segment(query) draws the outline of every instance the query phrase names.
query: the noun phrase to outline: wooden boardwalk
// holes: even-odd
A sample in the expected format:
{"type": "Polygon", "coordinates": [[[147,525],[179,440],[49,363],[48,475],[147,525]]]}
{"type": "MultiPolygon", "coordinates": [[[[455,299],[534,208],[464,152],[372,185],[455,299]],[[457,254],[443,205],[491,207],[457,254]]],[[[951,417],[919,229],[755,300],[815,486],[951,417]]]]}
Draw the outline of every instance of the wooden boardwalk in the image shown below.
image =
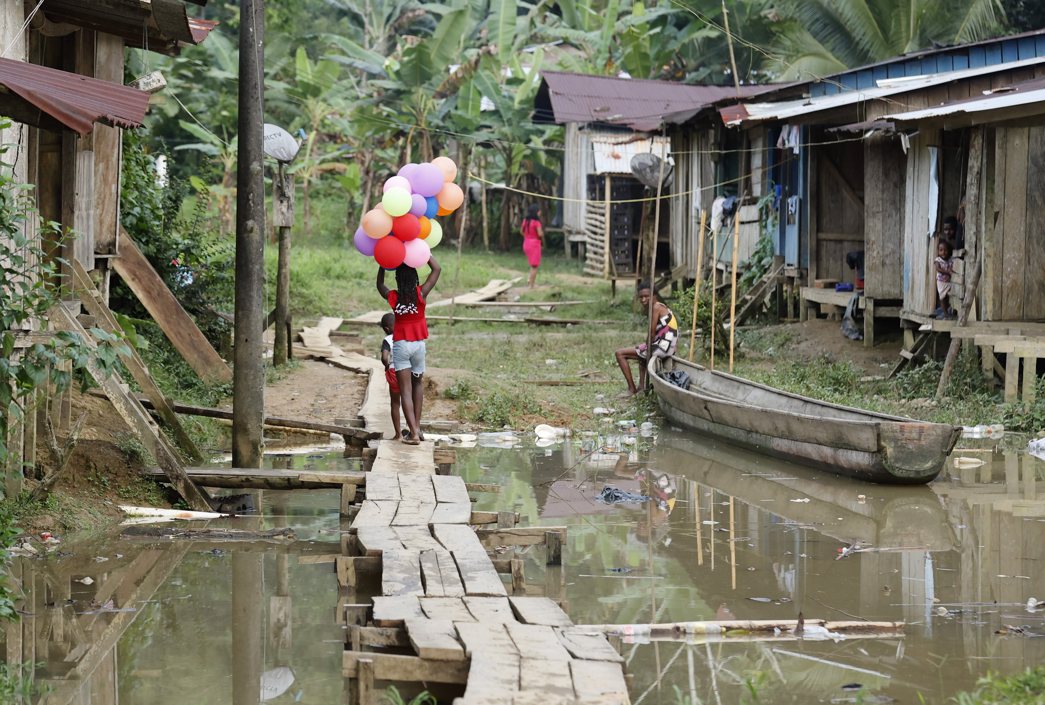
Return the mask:
{"type": "Polygon", "coordinates": [[[550,705],[586,703],[629,704],[621,657],[602,634],[582,633],[551,598],[526,596],[520,561],[510,560],[511,588],[507,587],[470,522],[474,519],[466,486],[460,477],[436,475],[432,442],[413,447],[394,441],[381,441],[365,486],[365,497],[353,519],[338,564],[339,579],[354,601],[339,607],[339,617],[348,625],[348,641],[343,664],[350,703],[372,704],[380,698],[375,681],[413,683],[435,690],[434,684],[463,684],[463,695],[452,700],[457,705],[550,705]]]}

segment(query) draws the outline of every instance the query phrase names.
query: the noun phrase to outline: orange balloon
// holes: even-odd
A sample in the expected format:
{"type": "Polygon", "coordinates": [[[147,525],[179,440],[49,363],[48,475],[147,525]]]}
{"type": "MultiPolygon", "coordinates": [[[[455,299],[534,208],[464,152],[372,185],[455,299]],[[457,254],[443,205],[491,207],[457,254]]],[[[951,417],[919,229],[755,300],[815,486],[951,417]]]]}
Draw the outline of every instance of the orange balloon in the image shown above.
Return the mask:
{"type": "Polygon", "coordinates": [[[440,206],[437,213],[437,216],[442,216],[449,215],[453,211],[445,209],[440,206]]]}
{"type": "Polygon", "coordinates": [[[434,158],[431,163],[437,167],[443,172],[444,180],[446,182],[450,182],[454,181],[458,173],[458,168],[452,159],[444,156],[434,158]]]}
{"type": "Polygon", "coordinates": [[[392,228],[392,218],[380,206],[367,212],[363,217],[361,224],[362,228],[367,235],[372,238],[377,239],[383,238],[391,232],[392,228]]]}
{"type": "Polygon", "coordinates": [[[431,221],[427,217],[421,216],[417,218],[420,224],[420,232],[419,237],[422,239],[427,238],[431,232],[432,228],[431,221]]]}
{"type": "Polygon", "coordinates": [[[440,208],[452,212],[461,206],[464,201],[464,195],[462,189],[454,183],[444,183],[443,187],[436,196],[440,208]]]}

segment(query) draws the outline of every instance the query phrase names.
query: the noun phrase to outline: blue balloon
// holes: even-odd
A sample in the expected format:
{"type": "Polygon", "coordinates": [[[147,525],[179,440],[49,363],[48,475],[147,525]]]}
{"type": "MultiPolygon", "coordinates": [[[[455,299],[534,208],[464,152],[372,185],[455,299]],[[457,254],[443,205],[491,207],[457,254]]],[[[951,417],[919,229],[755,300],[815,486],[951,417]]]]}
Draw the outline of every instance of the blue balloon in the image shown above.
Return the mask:
{"type": "Polygon", "coordinates": [[[433,218],[437,216],[439,208],[439,204],[435,196],[425,198],[427,206],[424,216],[428,218],[433,218]]]}

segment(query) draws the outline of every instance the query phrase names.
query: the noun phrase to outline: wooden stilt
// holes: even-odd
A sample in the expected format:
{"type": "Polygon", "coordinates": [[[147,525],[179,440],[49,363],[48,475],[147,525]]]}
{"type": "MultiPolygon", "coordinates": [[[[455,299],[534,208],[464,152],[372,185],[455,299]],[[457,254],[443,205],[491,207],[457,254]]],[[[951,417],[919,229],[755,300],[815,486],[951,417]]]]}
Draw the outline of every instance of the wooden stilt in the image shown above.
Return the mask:
{"type": "Polygon", "coordinates": [[[695,273],[694,296],[692,315],[690,346],[688,356],[688,360],[693,362],[695,354],[695,336],[697,327],[698,309],[699,298],[702,279],[706,220],[707,214],[705,210],[701,208],[699,230],[697,259],[695,273]]]}

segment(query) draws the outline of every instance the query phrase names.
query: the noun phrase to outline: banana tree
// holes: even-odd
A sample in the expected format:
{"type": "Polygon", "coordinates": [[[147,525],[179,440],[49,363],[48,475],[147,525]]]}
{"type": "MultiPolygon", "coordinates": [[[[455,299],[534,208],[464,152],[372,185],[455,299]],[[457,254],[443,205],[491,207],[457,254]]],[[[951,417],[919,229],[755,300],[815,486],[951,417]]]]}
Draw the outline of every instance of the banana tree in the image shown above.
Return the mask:
{"type": "Polygon", "coordinates": [[[814,77],[889,58],[939,44],[956,44],[997,36],[1005,26],[1005,13],[1000,0],[781,0],[778,5],[780,20],[775,44],[767,59],[767,66],[785,80],[814,77]]]}

